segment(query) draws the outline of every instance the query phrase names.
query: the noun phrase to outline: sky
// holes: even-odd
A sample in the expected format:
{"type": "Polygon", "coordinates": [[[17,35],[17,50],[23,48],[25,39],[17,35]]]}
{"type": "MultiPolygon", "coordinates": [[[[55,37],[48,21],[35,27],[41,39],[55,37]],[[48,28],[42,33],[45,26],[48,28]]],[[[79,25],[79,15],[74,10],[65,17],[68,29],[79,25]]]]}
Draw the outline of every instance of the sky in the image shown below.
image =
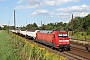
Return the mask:
{"type": "Polygon", "coordinates": [[[41,20],[43,24],[54,23],[60,22],[67,23],[72,19],[72,13],[74,17],[79,16],[79,17],[83,17],[87,16],[90,12],[90,0],[0,0],[0,27],[2,24],[13,25],[14,25],[14,11],[15,9],[16,21],[16,26],[18,27],[23,26],[27,26],[25,25],[35,23],[39,26],[41,26],[41,20]]]}

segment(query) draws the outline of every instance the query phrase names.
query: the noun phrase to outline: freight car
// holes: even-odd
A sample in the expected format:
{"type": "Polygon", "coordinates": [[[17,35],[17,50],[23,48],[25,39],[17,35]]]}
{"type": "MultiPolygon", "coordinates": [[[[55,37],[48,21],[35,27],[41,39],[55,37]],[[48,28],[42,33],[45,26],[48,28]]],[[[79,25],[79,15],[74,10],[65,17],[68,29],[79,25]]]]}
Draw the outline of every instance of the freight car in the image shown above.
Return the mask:
{"type": "Polygon", "coordinates": [[[70,49],[70,41],[68,35],[69,34],[65,31],[57,31],[53,30],[55,31],[51,30],[53,31],[47,30],[49,31],[45,30],[40,30],[40,31],[36,33],[36,41],[50,46],[53,48],[55,48],[62,52],[63,51],[67,50],[68,52],[70,49]]]}
{"type": "Polygon", "coordinates": [[[40,31],[38,30],[34,30],[36,31],[27,31],[26,36],[28,37],[26,38],[34,39],[35,41],[36,37],[36,33],[40,31]]]}

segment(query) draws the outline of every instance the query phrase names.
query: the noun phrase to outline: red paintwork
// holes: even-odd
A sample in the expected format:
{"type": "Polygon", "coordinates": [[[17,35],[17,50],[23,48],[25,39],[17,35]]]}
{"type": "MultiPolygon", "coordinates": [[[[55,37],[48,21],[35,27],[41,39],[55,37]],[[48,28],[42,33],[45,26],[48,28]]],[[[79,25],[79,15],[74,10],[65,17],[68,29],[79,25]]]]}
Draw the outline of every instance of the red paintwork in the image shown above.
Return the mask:
{"type": "Polygon", "coordinates": [[[56,45],[56,47],[59,47],[60,45],[67,45],[70,44],[68,36],[67,38],[60,38],[58,37],[58,34],[68,34],[67,32],[63,32],[63,31],[53,31],[51,34],[48,34],[48,33],[40,33],[39,32],[36,34],[36,38],[37,40],[42,40],[46,42],[48,42],[56,45]],[[55,36],[55,39],[54,36],[55,36]],[[61,41],[60,41],[61,40],[61,41]],[[64,41],[63,40],[64,40],[64,41]],[[63,42],[62,41],[63,41],[63,42]]]}
{"type": "Polygon", "coordinates": [[[68,36],[67,38],[58,38],[58,34],[69,34],[66,32],[60,32],[54,31],[53,34],[55,34],[56,38],[55,37],[56,44],[60,45],[71,44],[68,42],[59,42],[59,40],[69,40],[68,36]]]}
{"type": "Polygon", "coordinates": [[[47,42],[51,42],[52,44],[53,36],[55,35],[51,34],[41,33],[37,33],[36,37],[38,40],[42,40],[47,42]]]}

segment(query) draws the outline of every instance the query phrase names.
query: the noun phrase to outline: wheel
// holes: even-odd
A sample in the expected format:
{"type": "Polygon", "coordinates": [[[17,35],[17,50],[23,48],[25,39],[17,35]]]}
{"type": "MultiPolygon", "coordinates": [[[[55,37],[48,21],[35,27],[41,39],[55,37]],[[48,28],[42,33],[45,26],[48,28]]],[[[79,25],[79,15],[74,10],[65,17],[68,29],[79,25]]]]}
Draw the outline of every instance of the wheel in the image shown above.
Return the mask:
{"type": "Polygon", "coordinates": [[[71,51],[70,48],[70,47],[65,48],[68,50],[66,51],[71,51]]]}
{"type": "Polygon", "coordinates": [[[65,51],[68,51],[68,48],[64,48],[65,51]]]}
{"type": "Polygon", "coordinates": [[[63,48],[60,48],[59,51],[62,52],[63,52],[63,48]]]}

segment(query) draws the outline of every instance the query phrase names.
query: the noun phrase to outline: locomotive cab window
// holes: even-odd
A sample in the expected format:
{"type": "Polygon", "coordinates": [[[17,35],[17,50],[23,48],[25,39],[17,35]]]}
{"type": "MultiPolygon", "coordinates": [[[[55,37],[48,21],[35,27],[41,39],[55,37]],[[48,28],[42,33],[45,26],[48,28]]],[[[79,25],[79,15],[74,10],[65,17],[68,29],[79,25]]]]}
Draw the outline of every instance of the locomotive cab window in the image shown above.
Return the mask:
{"type": "Polygon", "coordinates": [[[58,34],[59,39],[60,38],[67,37],[69,36],[66,34],[58,34]]]}

